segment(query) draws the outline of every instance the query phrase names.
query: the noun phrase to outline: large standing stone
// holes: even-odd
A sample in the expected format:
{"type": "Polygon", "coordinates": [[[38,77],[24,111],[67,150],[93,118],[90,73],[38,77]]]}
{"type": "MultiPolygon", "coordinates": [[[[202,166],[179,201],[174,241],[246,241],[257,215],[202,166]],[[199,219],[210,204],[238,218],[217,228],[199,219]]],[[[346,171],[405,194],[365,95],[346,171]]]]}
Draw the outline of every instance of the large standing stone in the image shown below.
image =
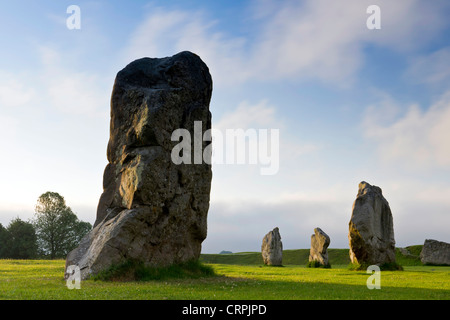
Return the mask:
{"type": "Polygon", "coordinates": [[[319,262],[322,266],[327,266],[329,265],[327,249],[330,243],[330,239],[328,235],[323,231],[319,228],[315,228],[314,233],[311,237],[311,245],[309,259],[310,262],[315,261],[319,262]]]}
{"type": "Polygon", "coordinates": [[[278,227],[276,227],[271,231],[264,236],[262,243],[261,250],[264,264],[269,265],[273,265],[277,266],[282,265],[282,245],[281,238],[278,227]]]}
{"type": "Polygon", "coordinates": [[[349,224],[349,232],[348,236],[350,248],[350,258],[353,263],[376,265],[381,265],[385,263],[395,263],[395,244],[392,214],[387,200],[383,197],[381,187],[373,186],[368,183],[363,181],[359,185],[357,197],[353,205],[352,215],[349,224]]]}
{"type": "Polygon", "coordinates": [[[194,142],[194,124],[197,128],[200,120],[200,149],[211,142],[202,142],[203,133],[212,127],[209,106],[212,90],[212,81],[208,68],[198,56],[190,52],[182,52],[173,56],[160,59],[144,58],[132,62],[117,74],[112,92],[111,105],[110,137],[107,150],[108,164],[104,170],[103,185],[104,191],[100,198],[94,228],[81,242],[80,246],[68,254],[65,266],[76,265],[80,267],[82,280],[112,265],[131,259],[142,261],[148,266],[164,266],[199,258],[201,245],[207,234],[207,221],[212,173],[211,166],[203,161],[199,164],[175,164],[171,158],[172,149],[181,142],[170,140],[175,129],[188,129],[194,142]]]}
{"type": "Polygon", "coordinates": [[[420,256],[421,260],[423,264],[444,265],[450,265],[450,244],[445,242],[430,239],[426,239],[423,246],[420,256]]]}

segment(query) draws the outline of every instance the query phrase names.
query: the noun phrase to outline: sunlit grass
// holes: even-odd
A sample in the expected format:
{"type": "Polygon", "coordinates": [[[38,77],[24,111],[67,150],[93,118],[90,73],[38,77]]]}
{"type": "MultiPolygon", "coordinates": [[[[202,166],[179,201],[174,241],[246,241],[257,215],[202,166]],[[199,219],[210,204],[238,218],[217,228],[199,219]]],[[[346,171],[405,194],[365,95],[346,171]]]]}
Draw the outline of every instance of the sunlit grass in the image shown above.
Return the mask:
{"type": "Polygon", "coordinates": [[[280,299],[284,300],[293,299],[450,299],[450,267],[418,266],[406,266],[403,271],[381,271],[381,289],[368,290],[366,283],[369,276],[365,271],[349,271],[346,265],[335,265],[330,269],[317,268],[295,265],[288,265],[281,267],[271,267],[259,265],[239,265],[209,264],[218,276],[196,278],[172,279],[131,282],[117,282],[88,280],[81,283],[81,289],[69,290],[63,277],[64,271],[64,260],[0,260],[0,299],[129,299],[133,300],[142,299],[222,299],[226,300],[239,299],[280,299]]]}

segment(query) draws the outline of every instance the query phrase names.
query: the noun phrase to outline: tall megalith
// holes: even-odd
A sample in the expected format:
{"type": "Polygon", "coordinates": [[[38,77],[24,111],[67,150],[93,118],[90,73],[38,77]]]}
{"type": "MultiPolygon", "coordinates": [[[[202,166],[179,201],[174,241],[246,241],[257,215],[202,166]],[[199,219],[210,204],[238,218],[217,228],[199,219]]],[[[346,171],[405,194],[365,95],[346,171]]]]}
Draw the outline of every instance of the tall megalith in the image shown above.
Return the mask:
{"type": "MultiPolygon", "coordinates": [[[[66,266],[72,265],[79,266],[83,280],[112,265],[131,259],[143,262],[149,266],[165,266],[199,258],[201,245],[207,234],[207,216],[209,205],[212,174],[210,161],[174,163],[172,156],[173,148],[181,142],[171,136],[179,128],[190,134],[192,141],[200,133],[200,152],[212,142],[201,140],[204,133],[211,128],[211,115],[209,108],[212,91],[212,80],[207,66],[196,54],[185,51],[166,58],[144,58],[133,61],[117,74],[111,96],[110,138],[107,149],[108,162],[103,175],[103,192],[99,201],[94,228],[67,257],[66,266]]],[[[194,159],[199,146],[197,138],[197,150],[193,147],[188,158],[194,159]]],[[[186,149],[180,152],[190,152],[186,149]]]]}
{"type": "Polygon", "coordinates": [[[352,263],[375,265],[382,265],[386,263],[395,263],[395,244],[393,222],[393,218],[388,201],[384,198],[381,188],[373,186],[368,183],[363,181],[359,185],[357,196],[353,204],[352,215],[349,224],[349,232],[348,236],[350,249],[350,258],[352,263]]]}

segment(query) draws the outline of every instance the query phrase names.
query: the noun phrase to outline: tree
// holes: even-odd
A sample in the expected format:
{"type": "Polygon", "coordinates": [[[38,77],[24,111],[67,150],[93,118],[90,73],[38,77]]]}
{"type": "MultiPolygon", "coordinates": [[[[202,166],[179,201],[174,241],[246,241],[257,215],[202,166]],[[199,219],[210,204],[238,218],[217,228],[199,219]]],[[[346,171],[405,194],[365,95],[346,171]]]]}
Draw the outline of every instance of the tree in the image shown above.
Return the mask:
{"type": "Polygon", "coordinates": [[[81,221],[77,217],[67,205],[63,197],[55,192],[46,192],[39,197],[35,209],[35,217],[33,223],[36,229],[39,247],[43,255],[48,256],[52,259],[66,257],[68,253],[78,245],[82,237],[88,233],[92,227],[90,223],[81,221]]]}
{"type": "Polygon", "coordinates": [[[7,258],[18,259],[29,259],[37,257],[37,239],[35,230],[32,224],[28,222],[23,221],[19,218],[17,218],[12,220],[8,226],[7,230],[6,243],[6,251],[5,253],[7,258]]]}
{"type": "Polygon", "coordinates": [[[8,251],[7,253],[9,235],[7,229],[3,227],[3,226],[0,222],[0,259],[7,258],[8,258],[8,251]]]}

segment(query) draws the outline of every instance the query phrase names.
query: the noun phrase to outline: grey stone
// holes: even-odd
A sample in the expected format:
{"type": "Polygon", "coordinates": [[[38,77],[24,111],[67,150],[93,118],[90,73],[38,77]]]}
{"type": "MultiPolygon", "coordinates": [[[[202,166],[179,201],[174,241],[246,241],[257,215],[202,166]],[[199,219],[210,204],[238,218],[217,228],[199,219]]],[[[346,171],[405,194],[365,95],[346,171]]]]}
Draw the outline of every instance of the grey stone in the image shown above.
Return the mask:
{"type": "Polygon", "coordinates": [[[423,246],[420,256],[420,258],[423,264],[444,265],[450,265],[450,244],[445,242],[430,239],[426,239],[423,246]]]}
{"type": "Polygon", "coordinates": [[[314,233],[311,237],[311,245],[309,259],[310,262],[315,261],[319,262],[322,265],[327,266],[329,265],[327,249],[330,243],[330,239],[328,235],[323,231],[319,228],[315,228],[314,233]]]}
{"type": "Polygon", "coordinates": [[[281,238],[278,226],[271,231],[266,234],[263,239],[261,249],[264,264],[278,266],[282,265],[282,250],[283,250],[281,238]]]}
{"type": "Polygon", "coordinates": [[[353,205],[352,214],[349,224],[349,232],[348,236],[350,249],[350,258],[353,263],[376,265],[381,265],[385,263],[395,263],[395,244],[393,222],[393,218],[388,201],[384,198],[381,188],[373,186],[368,183],[363,181],[359,185],[357,197],[353,205]]]}
{"type": "MultiPolygon", "coordinates": [[[[194,121],[201,121],[201,134],[211,128],[211,115],[209,105],[212,92],[212,81],[208,68],[198,56],[190,52],[184,51],[171,57],[161,58],[143,58],[132,62],[117,74],[112,92],[111,103],[110,137],[107,149],[108,164],[105,169],[103,179],[103,193],[100,198],[94,228],[81,242],[79,247],[70,252],[66,260],[66,266],[79,265],[83,280],[112,265],[130,259],[139,260],[150,266],[165,266],[199,258],[201,245],[207,234],[207,222],[212,174],[211,165],[203,161],[199,164],[173,163],[171,156],[172,149],[181,141],[171,141],[173,130],[184,128],[194,137],[194,121]]],[[[202,150],[211,142],[201,141],[202,150]]]]}

